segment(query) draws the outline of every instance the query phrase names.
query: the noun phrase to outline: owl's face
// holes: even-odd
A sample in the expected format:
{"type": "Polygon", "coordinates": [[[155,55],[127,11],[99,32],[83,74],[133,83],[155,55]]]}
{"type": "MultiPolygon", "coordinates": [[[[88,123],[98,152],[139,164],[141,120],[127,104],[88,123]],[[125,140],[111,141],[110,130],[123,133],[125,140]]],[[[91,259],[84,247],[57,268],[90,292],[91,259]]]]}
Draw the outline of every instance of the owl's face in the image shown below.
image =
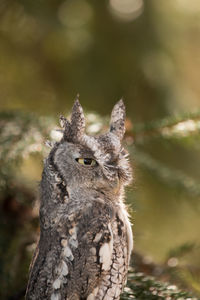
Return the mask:
{"type": "Polygon", "coordinates": [[[63,138],[60,143],[56,144],[55,148],[51,152],[56,169],[65,181],[68,187],[74,189],[86,188],[99,190],[103,188],[105,190],[116,191],[120,186],[128,184],[131,179],[131,168],[127,158],[128,154],[121,144],[121,140],[123,136],[124,132],[125,109],[122,101],[115,105],[111,117],[111,124],[110,131],[106,134],[95,137],[86,135],[84,132],[85,123],[82,109],[78,101],[76,101],[73,108],[71,119],[71,123],[65,119],[62,118],[62,122],[64,126],[64,133],[63,138]]]}

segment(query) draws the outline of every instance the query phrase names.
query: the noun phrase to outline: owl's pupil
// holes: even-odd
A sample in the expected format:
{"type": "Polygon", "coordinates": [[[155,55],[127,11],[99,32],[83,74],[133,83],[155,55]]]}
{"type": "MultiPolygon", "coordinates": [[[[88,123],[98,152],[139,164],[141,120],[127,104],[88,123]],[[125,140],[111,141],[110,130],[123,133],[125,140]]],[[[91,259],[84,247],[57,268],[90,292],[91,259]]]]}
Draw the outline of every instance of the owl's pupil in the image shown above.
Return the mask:
{"type": "Polygon", "coordinates": [[[96,166],[97,164],[96,160],[95,160],[91,158],[77,158],[75,159],[79,164],[87,166],[96,166]]]}
{"type": "Polygon", "coordinates": [[[84,158],[84,164],[87,165],[91,165],[92,163],[92,159],[90,158],[84,158]]]}

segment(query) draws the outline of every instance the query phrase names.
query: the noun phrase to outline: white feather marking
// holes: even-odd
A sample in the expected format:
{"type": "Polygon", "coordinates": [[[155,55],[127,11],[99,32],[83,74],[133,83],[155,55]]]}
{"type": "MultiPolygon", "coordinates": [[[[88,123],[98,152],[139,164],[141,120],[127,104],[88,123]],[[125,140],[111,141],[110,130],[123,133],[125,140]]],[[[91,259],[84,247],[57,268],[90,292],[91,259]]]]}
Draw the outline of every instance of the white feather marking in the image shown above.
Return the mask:
{"type": "Polygon", "coordinates": [[[107,294],[102,298],[105,300],[113,300],[114,298],[114,296],[110,296],[107,294]]]}
{"type": "Polygon", "coordinates": [[[120,286],[117,285],[115,289],[115,298],[118,298],[120,296],[121,290],[120,286]]]}
{"type": "Polygon", "coordinates": [[[53,288],[56,290],[60,288],[61,284],[61,280],[59,278],[57,279],[53,282],[53,288]]]}
{"type": "Polygon", "coordinates": [[[117,273],[115,272],[114,271],[114,270],[118,272],[119,266],[119,264],[114,262],[112,265],[112,269],[113,273],[117,273]]]}
{"type": "Polygon", "coordinates": [[[128,219],[126,221],[127,231],[128,247],[128,253],[129,259],[130,261],[130,256],[133,249],[133,236],[132,231],[131,224],[128,219]]]}
{"type": "Polygon", "coordinates": [[[128,250],[128,264],[129,262],[131,253],[133,249],[133,236],[132,231],[131,224],[129,220],[129,216],[127,211],[123,202],[120,202],[120,207],[118,211],[118,215],[121,220],[124,221],[126,227],[127,233],[128,250]]]}
{"type": "Polygon", "coordinates": [[[61,179],[57,173],[55,176],[55,179],[56,183],[61,183],[62,180],[61,179]]]}
{"type": "Polygon", "coordinates": [[[68,246],[66,246],[63,251],[64,256],[68,258],[72,261],[74,258],[74,257],[71,250],[68,246]]]}
{"type": "Polygon", "coordinates": [[[99,253],[100,257],[100,261],[102,264],[102,269],[107,270],[109,270],[112,260],[113,244],[113,236],[110,223],[109,225],[108,223],[108,227],[111,235],[111,239],[110,239],[109,243],[104,243],[101,247],[99,253]]]}
{"type": "Polygon", "coordinates": [[[74,248],[78,248],[77,232],[77,227],[75,226],[69,230],[69,233],[71,236],[69,240],[69,244],[74,248]]]}
{"type": "Polygon", "coordinates": [[[71,246],[74,248],[78,248],[78,240],[72,239],[69,240],[71,246]]]}
{"type": "Polygon", "coordinates": [[[69,197],[68,196],[64,196],[64,202],[67,203],[69,199],[69,197]]]}
{"type": "MultiPolygon", "coordinates": [[[[114,298],[116,287],[115,283],[113,286],[112,284],[112,287],[108,289],[107,294],[108,297],[112,297],[113,300],[114,298]]],[[[106,300],[106,297],[105,298],[106,300]]]]}
{"type": "Polygon", "coordinates": [[[72,235],[76,232],[76,226],[73,227],[69,229],[69,234],[72,235]]]}
{"type": "Polygon", "coordinates": [[[60,294],[56,293],[53,293],[51,296],[51,300],[60,300],[60,294]]]}
{"type": "Polygon", "coordinates": [[[115,275],[112,274],[111,278],[111,282],[117,284],[118,282],[118,273],[113,274],[115,275]]]}
{"type": "Polygon", "coordinates": [[[77,227],[72,227],[74,228],[70,229],[70,234],[71,236],[69,240],[69,244],[73,247],[76,248],[78,247],[77,232],[77,227]]]}
{"type": "Polygon", "coordinates": [[[68,272],[68,267],[66,263],[63,261],[62,262],[61,275],[66,276],[67,276],[67,275],[69,271],[68,272]]]}
{"type": "Polygon", "coordinates": [[[96,296],[98,292],[98,287],[97,287],[91,292],[93,293],[89,294],[89,297],[88,295],[87,300],[95,300],[96,296]]]}
{"type": "Polygon", "coordinates": [[[64,247],[66,247],[68,243],[67,239],[62,239],[61,241],[61,245],[64,247]]]}
{"type": "Polygon", "coordinates": [[[99,242],[99,240],[100,240],[102,236],[102,232],[98,232],[100,233],[97,233],[93,241],[95,242],[99,242]]]}

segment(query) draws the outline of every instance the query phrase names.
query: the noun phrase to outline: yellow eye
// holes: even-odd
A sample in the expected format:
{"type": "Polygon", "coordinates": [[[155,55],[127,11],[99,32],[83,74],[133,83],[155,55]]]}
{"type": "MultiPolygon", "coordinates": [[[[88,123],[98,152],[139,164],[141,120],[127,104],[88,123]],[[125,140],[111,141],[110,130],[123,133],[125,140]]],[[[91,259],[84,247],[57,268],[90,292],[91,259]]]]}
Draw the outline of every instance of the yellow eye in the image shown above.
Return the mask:
{"type": "Polygon", "coordinates": [[[96,166],[97,164],[96,160],[95,160],[91,158],[76,158],[76,161],[81,164],[87,166],[96,166]]]}

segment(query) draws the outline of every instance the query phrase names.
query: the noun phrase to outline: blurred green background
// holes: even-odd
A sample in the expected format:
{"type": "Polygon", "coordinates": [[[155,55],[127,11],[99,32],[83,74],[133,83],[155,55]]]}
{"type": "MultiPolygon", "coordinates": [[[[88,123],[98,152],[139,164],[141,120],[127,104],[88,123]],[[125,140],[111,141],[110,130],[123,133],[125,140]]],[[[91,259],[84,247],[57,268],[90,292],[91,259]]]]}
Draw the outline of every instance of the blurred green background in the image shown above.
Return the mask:
{"type": "Polygon", "coordinates": [[[124,0],[94,1],[78,0],[37,0],[0,0],[0,135],[1,139],[0,220],[0,299],[21,299],[25,288],[29,263],[38,233],[38,205],[35,201],[38,197],[37,191],[42,169],[42,157],[45,152],[43,142],[57,124],[55,120],[61,113],[68,115],[76,95],[80,93],[80,101],[88,116],[88,123],[100,124],[99,129],[103,127],[114,104],[123,96],[127,110],[127,133],[125,142],[129,148],[136,178],[126,194],[131,207],[136,252],[141,255],[142,267],[156,264],[154,275],[163,275],[199,295],[200,291],[200,207],[199,203],[200,193],[200,112],[200,0],[124,0]]]}

